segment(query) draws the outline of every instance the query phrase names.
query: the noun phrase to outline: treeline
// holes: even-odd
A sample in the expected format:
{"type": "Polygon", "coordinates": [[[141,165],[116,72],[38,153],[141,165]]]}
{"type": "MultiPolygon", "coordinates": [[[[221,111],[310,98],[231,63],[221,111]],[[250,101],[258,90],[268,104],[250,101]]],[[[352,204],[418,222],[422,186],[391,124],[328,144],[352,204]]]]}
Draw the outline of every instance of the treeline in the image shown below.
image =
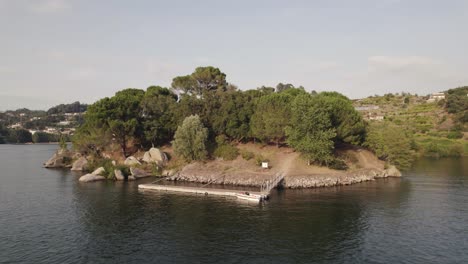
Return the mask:
{"type": "Polygon", "coordinates": [[[59,142],[62,137],[65,141],[69,141],[68,136],[64,135],[60,135],[43,132],[36,132],[33,134],[29,131],[25,129],[9,129],[0,124],[0,144],[5,144],[9,143],[13,144],[36,143],[40,143],[59,142]]]}
{"type": "Polygon", "coordinates": [[[102,99],[88,107],[84,123],[78,130],[74,140],[75,145],[80,151],[98,153],[114,144],[119,146],[123,155],[127,156],[138,149],[153,146],[159,146],[170,143],[186,118],[190,117],[191,121],[186,121],[193,131],[179,132],[194,137],[183,142],[194,141],[190,148],[207,151],[206,155],[193,155],[184,159],[190,160],[213,155],[220,146],[234,142],[260,141],[266,144],[289,145],[302,153],[310,162],[325,165],[333,165],[336,159],[333,154],[336,146],[342,143],[361,145],[365,140],[366,124],[347,97],[335,92],[309,93],[302,87],[297,88],[290,84],[279,84],[277,88],[267,87],[243,91],[226,81],[226,75],[217,68],[211,67],[199,67],[190,75],[174,77],[171,88],[152,86],[145,90],[137,89],[126,89],[118,92],[112,97],[102,99]],[[197,138],[196,129],[201,130],[203,135],[197,138]]]}
{"type": "Polygon", "coordinates": [[[52,107],[46,111],[48,115],[56,114],[75,113],[81,113],[86,111],[88,105],[86,104],[82,104],[78,101],[77,101],[70,104],[62,104],[52,107]]]}

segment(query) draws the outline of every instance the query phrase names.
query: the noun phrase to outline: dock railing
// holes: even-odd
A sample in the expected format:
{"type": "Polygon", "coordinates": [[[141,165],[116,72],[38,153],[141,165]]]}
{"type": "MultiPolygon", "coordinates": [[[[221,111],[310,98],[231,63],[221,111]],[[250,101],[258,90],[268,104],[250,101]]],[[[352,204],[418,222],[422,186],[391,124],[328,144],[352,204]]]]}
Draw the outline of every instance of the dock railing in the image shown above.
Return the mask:
{"type": "Polygon", "coordinates": [[[275,174],[274,178],[267,180],[261,185],[260,190],[261,193],[265,193],[267,194],[275,187],[284,179],[284,173],[280,172],[276,173],[278,174],[275,174]]]}

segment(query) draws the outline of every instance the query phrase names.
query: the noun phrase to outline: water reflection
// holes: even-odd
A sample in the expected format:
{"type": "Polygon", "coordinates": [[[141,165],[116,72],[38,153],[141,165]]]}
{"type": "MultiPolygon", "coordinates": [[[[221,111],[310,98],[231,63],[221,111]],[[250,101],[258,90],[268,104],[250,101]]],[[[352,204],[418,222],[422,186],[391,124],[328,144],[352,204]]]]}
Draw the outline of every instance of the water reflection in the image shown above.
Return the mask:
{"type": "Polygon", "coordinates": [[[428,263],[432,262],[461,263],[468,259],[466,226],[468,198],[466,160],[422,160],[402,178],[392,178],[354,185],[320,189],[275,191],[269,202],[263,205],[244,204],[232,198],[153,192],[139,192],[136,185],[143,182],[110,182],[78,183],[79,174],[67,171],[42,169],[40,165],[55,149],[48,146],[6,147],[0,146],[0,153],[8,153],[7,158],[0,159],[1,174],[0,195],[0,226],[5,227],[0,229],[0,262],[95,263],[127,262],[132,263],[220,263],[313,263],[333,262],[344,263],[428,263]]]}

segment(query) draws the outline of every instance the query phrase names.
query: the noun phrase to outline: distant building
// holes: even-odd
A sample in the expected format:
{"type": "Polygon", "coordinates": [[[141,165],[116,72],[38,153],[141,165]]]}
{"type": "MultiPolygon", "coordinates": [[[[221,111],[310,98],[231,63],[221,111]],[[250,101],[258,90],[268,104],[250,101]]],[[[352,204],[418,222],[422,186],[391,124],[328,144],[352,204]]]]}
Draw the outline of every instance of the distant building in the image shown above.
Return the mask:
{"type": "Polygon", "coordinates": [[[22,124],[21,123],[17,123],[9,126],[7,127],[13,129],[22,128],[22,124]]]}
{"type": "Polygon", "coordinates": [[[66,126],[70,124],[70,121],[61,121],[57,124],[61,126],[66,126]]]}
{"type": "Polygon", "coordinates": [[[445,98],[445,94],[443,93],[434,93],[430,95],[428,100],[426,101],[430,103],[431,102],[436,102],[442,100],[446,99],[445,98]]]}

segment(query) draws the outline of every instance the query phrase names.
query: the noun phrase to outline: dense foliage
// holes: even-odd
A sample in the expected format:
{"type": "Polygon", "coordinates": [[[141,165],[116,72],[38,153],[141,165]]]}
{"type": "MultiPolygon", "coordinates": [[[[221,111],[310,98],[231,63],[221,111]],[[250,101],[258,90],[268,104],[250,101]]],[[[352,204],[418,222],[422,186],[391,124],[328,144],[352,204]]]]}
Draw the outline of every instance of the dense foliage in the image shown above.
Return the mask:
{"type": "Polygon", "coordinates": [[[87,108],[87,106],[86,104],[82,104],[78,101],[70,104],[62,104],[52,107],[51,108],[47,110],[47,114],[50,115],[55,114],[74,113],[78,113],[85,112],[87,108]]]}
{"type": "Polygon", "coordinates": [[[449,113],[455,114],[457,121],[463,124],[468,122],[468,86],[464,86],[466,87],[461,87],[453,89],[448,90],[447,93],[446,104],[446,108],[449,113]]]}
{"type": "MultiPolygon", "coordinates": [[[[302,87],[297,88],[290,84],[278,84],[276,88],[266,87],[243,91],[226,81],[226,75],[216,67],[197,67],[194,72],[189,75],[174,77],[171,88],[152,86],[145,90],[133,89],[125,89],[108,98],[101,99],[88,107],[84,123],[78,130],[74,143],[79,150],[98,153],[112,146],[119,146],[123,155],[127,156],[138,149],[173,143],[176,155],[188,161],[217,157],[232,159],[238,156],[239,152],[235,146],[236,142],[260,141],[264,144],[288,145],[300,152],[311,163],[333,166],[338,161],[334,155],[335,148],[342,144],[350,144],[359,145],[365,142],[367,132],[371,134],[370,140],[366,144],[377,152],[379,156],[399,165],[406,165],[386,145],[375,139],[379,133],[394,133],[388,136],[397,140],[405,135],[398,130],[383,131],[377,127],[369,129],[359,113],[354,108],[350,99],[336,92],[308,92],[302,87]],[[224,141],[215,143],[215,138],[224,141]]],[[[251,156],[241,152],[243,156],[251,156]]]]}
{"type": "Polygon", "coordinates": [[[388,122],[381,124],[371,124],[369,127],[369,131],[367,135],[367,139],[365,145],[374,150],[378,157],[384,159],[400,168],[404,169],[409,168],[414,157],[412,151],[412,143],[410,134],[401,130],[401,128],[388,122]]]}

